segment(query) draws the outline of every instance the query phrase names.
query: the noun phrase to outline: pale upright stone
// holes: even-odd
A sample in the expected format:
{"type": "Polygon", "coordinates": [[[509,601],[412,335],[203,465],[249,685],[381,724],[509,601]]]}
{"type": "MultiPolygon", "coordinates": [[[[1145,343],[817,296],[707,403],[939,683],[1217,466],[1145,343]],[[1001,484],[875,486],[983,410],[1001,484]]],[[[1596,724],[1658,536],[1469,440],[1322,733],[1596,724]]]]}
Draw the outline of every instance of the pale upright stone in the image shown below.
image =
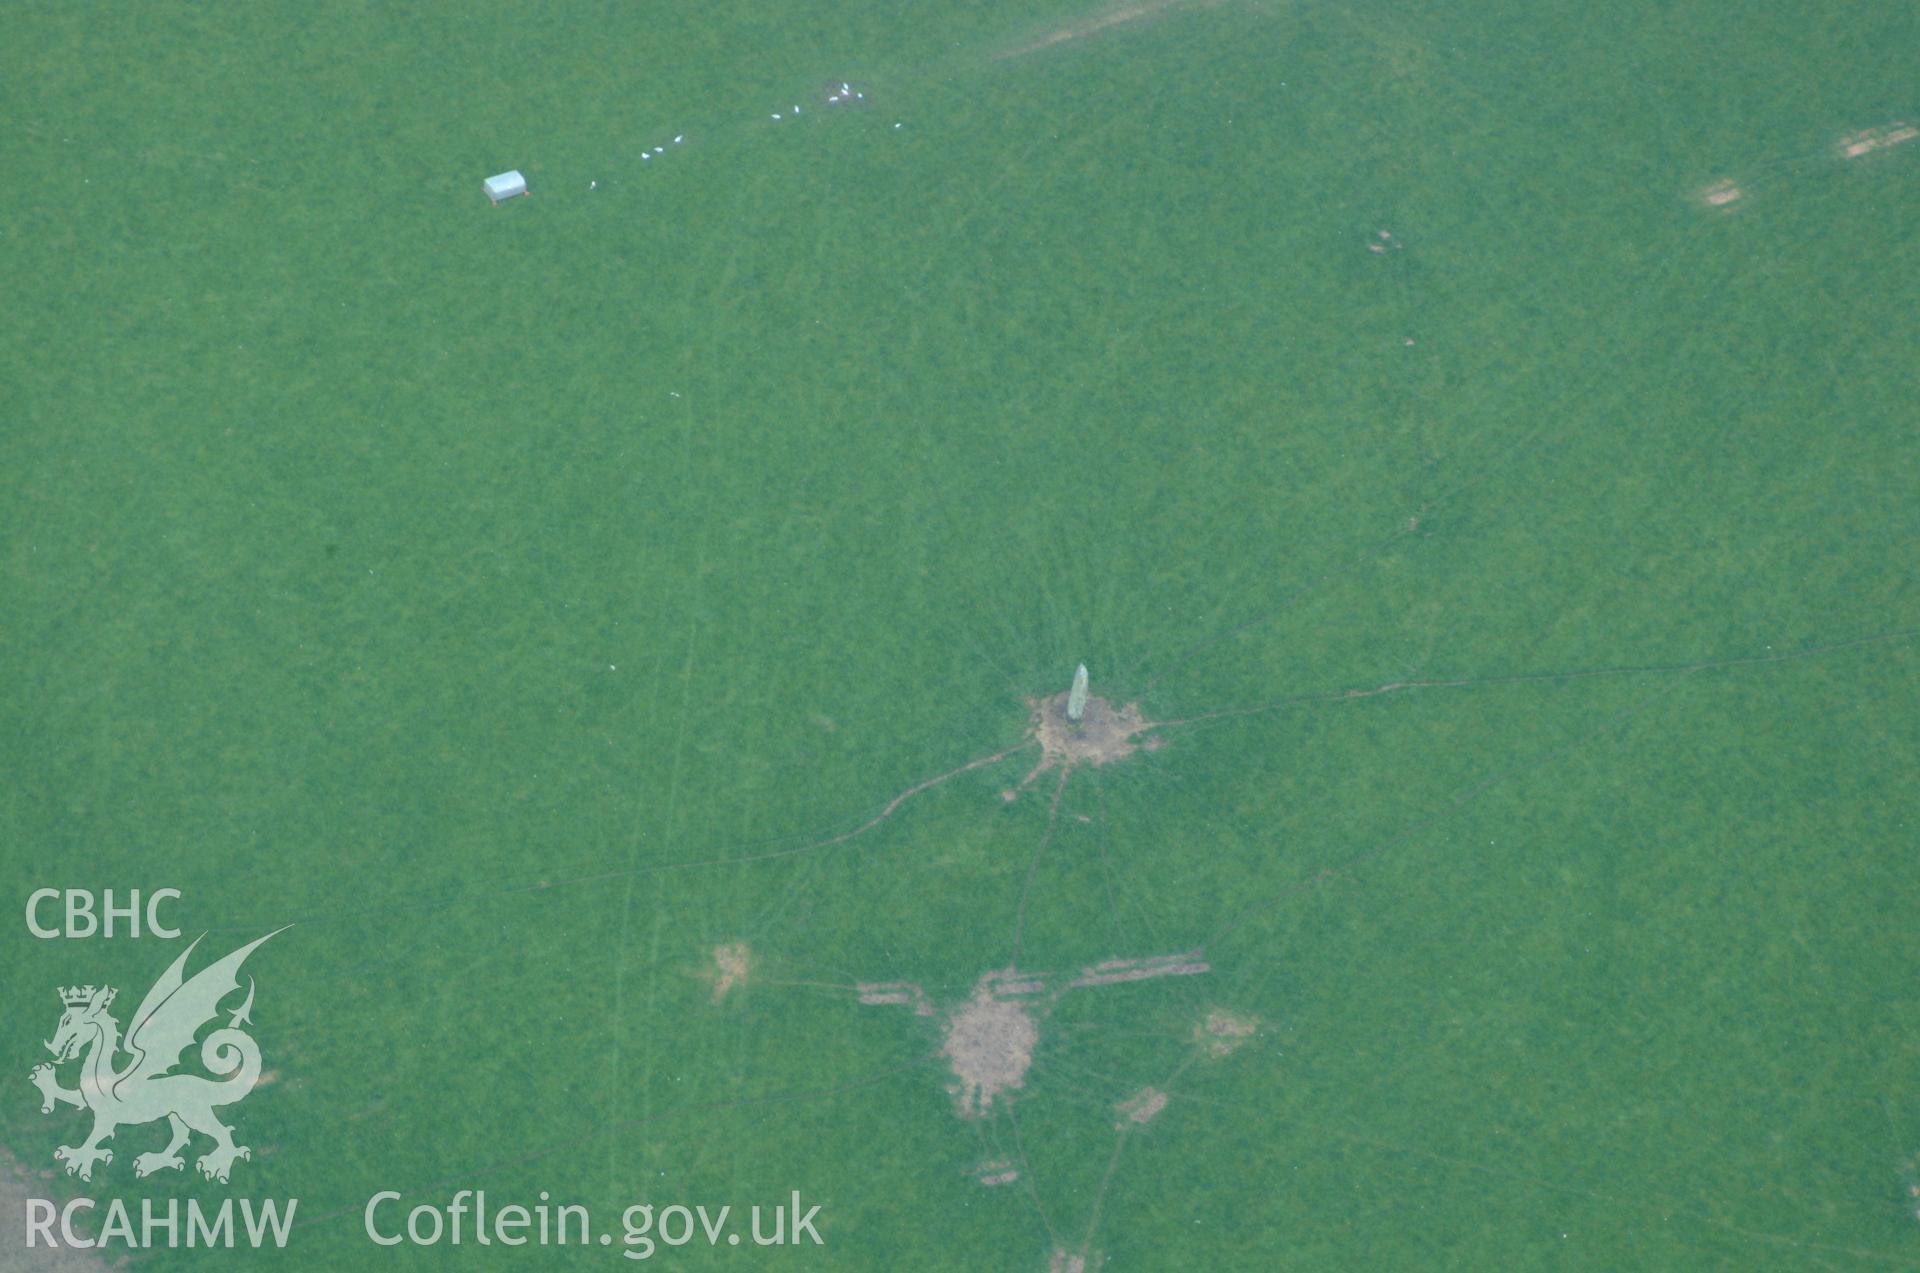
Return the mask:
{"type": "Polygon", "coordinates": [[[1088,695],[1088,670],[1083,662],[1077,668],[1069,695],[1066,711],[1068,720],[1073,723],[1079,723],[1084,713],[1088,695]]]}

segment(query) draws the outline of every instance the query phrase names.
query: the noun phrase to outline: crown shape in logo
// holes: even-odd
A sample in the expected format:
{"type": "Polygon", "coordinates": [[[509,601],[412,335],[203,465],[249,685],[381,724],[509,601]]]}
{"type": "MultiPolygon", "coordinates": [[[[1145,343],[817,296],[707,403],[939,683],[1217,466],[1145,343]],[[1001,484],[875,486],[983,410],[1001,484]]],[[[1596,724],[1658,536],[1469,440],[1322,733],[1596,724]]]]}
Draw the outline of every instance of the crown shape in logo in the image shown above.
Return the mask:
{"type": "MultiPolygon", "coordinates": [[[[62,987],[61,992],[62,1001],[69,1007],[83,1007],[89,1005],[98,988],[90,984],[83,986],[62,987]]],[[[113,992],[108,991],[107,1002],[111,1001],[113,992]]]]}

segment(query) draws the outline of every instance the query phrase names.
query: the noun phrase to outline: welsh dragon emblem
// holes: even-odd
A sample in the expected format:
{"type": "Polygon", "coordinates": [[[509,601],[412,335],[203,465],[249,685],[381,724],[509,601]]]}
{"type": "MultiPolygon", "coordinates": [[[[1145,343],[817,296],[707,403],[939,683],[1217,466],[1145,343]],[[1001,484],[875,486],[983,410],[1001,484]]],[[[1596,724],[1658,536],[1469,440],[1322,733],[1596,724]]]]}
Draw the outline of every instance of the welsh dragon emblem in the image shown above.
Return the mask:
{"type": "Polygon", "coordinates": [[[164,1150],[139,1154],[133,1163],[137,1177],[185,1166],[180,1152],[195,1131],[216,1142],[195,1163],[202,1176],[226,1183],[235,1158],[251,1158],[250,1148],[238,1144],[214,1111],[245,1098],[261,1074],[260,1048],[240,1026],[249,1025],[255,989],[249,977],[245,1000],[201,1042],[200,1059],[210,1073],[227,1075],[217,1080],[175,1071],[202,1028],[220,1015],[220,1002],[239,989],[238,972],[248,955],[284,928],[256,940],[185,979],[182,971],[200,939],[196,939],[157,980],[133,1015],[125,1039],[109,1010],[118,992],[110,986],[67,987],[60,991],[65,1010],[48,1048],[56,1060],[35,1066],[29,1077],[43,1096],[42,1113],[52,1113],[58,1104],[92,1110],[95,1125],[82,1146],[60,1146],[53,1154],[69,1174],[90,1181],[96,1163],[112,1163],[112,1151],[102,1146],[121,1126],[167,1119],[172,1135],[164,1150]],[[80,1059],[78,1086],[61,1087],[54,1066],[80,1059]],[[130,1057],[124,1066],[115,1066],[122,1051],[130,1057]]]}

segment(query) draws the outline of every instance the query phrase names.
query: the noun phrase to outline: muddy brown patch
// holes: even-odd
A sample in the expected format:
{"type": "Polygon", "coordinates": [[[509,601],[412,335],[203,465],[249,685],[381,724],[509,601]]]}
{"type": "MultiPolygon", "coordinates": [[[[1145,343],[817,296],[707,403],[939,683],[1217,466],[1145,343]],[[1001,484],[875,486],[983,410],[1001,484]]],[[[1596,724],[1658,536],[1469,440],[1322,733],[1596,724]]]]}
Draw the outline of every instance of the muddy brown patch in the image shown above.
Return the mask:
{"type": "Polygon", "coordinates": [[[1696,191],[1695,199],[1704,206],[1716,209],[1730,209],[1744,197],[1744,192],[1733,180],[1721,180],[1696,191]]]}
{"type": "Polygon", "coordinates": [[[1213,1009],[1195,1029],[1193,1037],[1196,1043],[1203,1047],[1211,1057],[1220,1058],[1227,1056],[1245,1044],[1257,1031],[1259,1023],[1257,1019],[1244,1017],[1219,1009],[1213,1009]]]}
{"type": "Polygon", "coordinates": [[[913,983],[902,981],[881,983],[860,983],[855,988],[862,1005],[901,1005],[910,1006],[916,1015],[933,1016],[934,1008],[922,989],[913,983]]]}
{"type": "Polygon", "coordinates": [[[1138,1126],[1147,1124],[1165,1108],[1169,1100],[1168,1094],[1149,1085],[1117,1106],[1116,1111],[1122,1118],[1116,1125],[1116,1130],[1124,1130],[1130,1125],[1138,1126]]]}
{"type": "Polygon", "coordinates": [[[1210,964],[1200,957],[1199,950],[1181,954],[1133,959],[1112,959],[1083,969],[1070,986],[1077,988],[1138,981],[1159,977],[1193,975],[1210,971],[1210,964]]]}
{"type": "Polygon", "coordinates": [[[1838,144],[1841,155],[1845,158],[1857,158],[1913,140],[1920,136],[1920,129],[1906,123],[1897,121],[1884,126],[1863,130],[1843,136],[1838,144]]]}
{"type": "Polygon", "coordinates": [[[1074,767],[1082,764],[1105,765],[1127,758],[1138,749],[1133,737],[1155,726],[1144,718],[1138,703],[1117,707],[1103,698],[1089,697],[1081,719],[1077,724],[1067,718],[1068,692],[1026,700],[1032,713],[1031,734],[1041,745],[1042,759],[1026,781],[1056,766],[1074,767]]]}
{"type": "Polygon", "coordinates": [[[745,942],[721,944],[713,948],[714,971],[715,983],[711,1000],[718,1002],[732,989],[745,983],[749,977],[751,961],[751,950],[745,942]]]}
{"type": "Polygon", "coordinates": [[[978,1117],[988,1112],[997,1096],[1021,1088],[1038,1039],[1038,1025],[1022,1003],[995,995],[999,982],[1013,978],[1012,969],[1004,973],[989,973],[978,982],[971,998],[950,1016],[942,1049],[958,1082],[950,1088],[961,1117],[978,1117]]]}
{"type": "Polygon", "coordinates": [[[991,1187],[1012,1183],[1018,1180],[1019,1172],[1010,1159],[1001,1158],[983,1163],[976,1168],[974,1173],[980,1184],[991,1187]]]}

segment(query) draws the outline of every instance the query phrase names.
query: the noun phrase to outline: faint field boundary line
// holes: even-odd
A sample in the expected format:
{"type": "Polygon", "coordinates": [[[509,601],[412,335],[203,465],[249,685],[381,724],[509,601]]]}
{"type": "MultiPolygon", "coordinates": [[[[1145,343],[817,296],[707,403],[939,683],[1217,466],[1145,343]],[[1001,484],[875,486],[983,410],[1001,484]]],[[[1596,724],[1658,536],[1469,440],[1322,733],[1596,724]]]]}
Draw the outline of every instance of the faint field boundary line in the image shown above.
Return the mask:
{"type": "Polygon", "coordinates": [[[997,62],[1022,57],[1071,41],[1083,39],[1108,29],[1152,17],[1175,8],[1219,5],[1224,0],[1138,0],[1101,15],[1084,19],[1056,28],[1038,39],[994,55],[991,60],[997,62]]]}

